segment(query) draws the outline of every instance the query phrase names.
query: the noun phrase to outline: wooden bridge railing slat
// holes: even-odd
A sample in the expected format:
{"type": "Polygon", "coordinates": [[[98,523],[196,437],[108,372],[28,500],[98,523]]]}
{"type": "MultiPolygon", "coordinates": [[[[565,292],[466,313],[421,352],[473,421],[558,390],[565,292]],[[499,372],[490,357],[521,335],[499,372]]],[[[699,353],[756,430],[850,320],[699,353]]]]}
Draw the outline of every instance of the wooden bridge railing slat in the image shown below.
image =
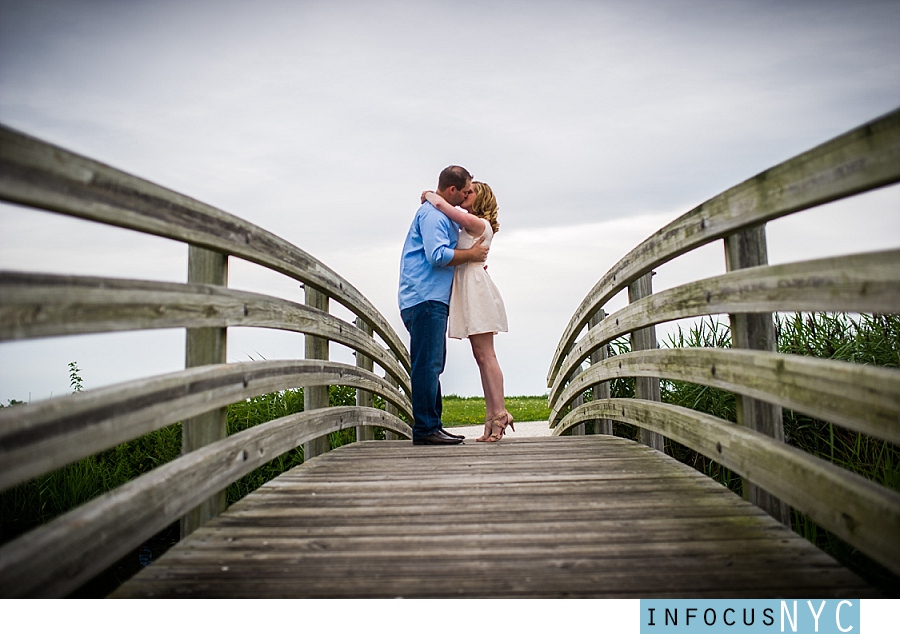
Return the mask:
{"type": "Polygon", "coordinates": [[[164,528],[207,497],[267,462],[311,439],[324,436],[331,432],[361,425],[381,427],[408,437],[412,433],[406,424],[382,410],[353,407],[333,407],[295,414],[245,430],[176,459],[70,512],[0,548],[0,597],[63,597],[103,570],[140,543],[164,528]]]}
{"type": "Polygon", "coordinates": [[[677,406],[633,399],[610,399],[585,404],[569,413],[556,428],[555,435],[588,419],[607,418],[638,425],[666,436],[704,455],[756,483],[894,572],[900,573],[900,495],[862,477],[760,433],[706,414],[677,406]]]}
{"type": "Polygon", "coordinates": [[[369,322],[408,372],[409,368],[408,352],[398,336],[378,310],[352,285],[318,260],[280,237],[228,213],[103,164],[28,136],[4,126],[0,126],[0,199],[177,240],[241,258],[289,276],[326,294],[369,322]]]}
{"type": "Polygon", "coordinates": [[[551,386],[551,396],[561,391],[562,377],[568,377],[576,365],[601,346],[624,334],[646,326],[682,318],[714,314],[782,311],[846,311],[890,313],[900,304],[900,250],[845,256],[774,266],[745,269],[687,284],[650,295],[610,315],[572,347],[551,386]]]}
{"type": "Polygon", "coordinates": [[[597,363],[578,377],[560,393],[554,395],[550,418],[551,427],[556,427],[564,410],[578,395],[599,381],[634,376],[655,376],[663,379],[684,381],[731,391],[769,402],[896,444],[900,444],[900,370],[847,362],[759,351],[707,348],[673,348],[640,351],[615,356],[597,363]]]}
{"type": "Polygon", "coordinates": [[[547,384],[551,385],[560,372],[565,357],[593,313],[637,278],[682,254],[720,238],[795,212],[858,193],[900,181],[900,108],[833,139],[743,182],[702,204],[659,230],[627,254],[597,282],[576,310],[561,337],[548,371],[547,384]]]}
{"type": "Polygon", "coordinates": [[[364,353],[400,381],[404,391],[410,392],[409,378],[393,355],[353,325],[329,314],[301,304],[270,296],[206,285],[10,272],[0,272],[0,341],[53,336],[142,329],[187,327],[191,328],[262,327],[298,332],[328,339],[364,353]]]}
{"type": "Polygon", "coordinates": [[[293,360],[289,361],[268,361],[207,366],[93,390],[62,398],[47,400],[25,406],[0,409],[0,490],[184,419],[251,397],[291,388],[324,385],[343,385],[361,388],[379,395],[411,418],[411,405],[408,399],[385,379],[359,368],[334,362],[293,360]]]}

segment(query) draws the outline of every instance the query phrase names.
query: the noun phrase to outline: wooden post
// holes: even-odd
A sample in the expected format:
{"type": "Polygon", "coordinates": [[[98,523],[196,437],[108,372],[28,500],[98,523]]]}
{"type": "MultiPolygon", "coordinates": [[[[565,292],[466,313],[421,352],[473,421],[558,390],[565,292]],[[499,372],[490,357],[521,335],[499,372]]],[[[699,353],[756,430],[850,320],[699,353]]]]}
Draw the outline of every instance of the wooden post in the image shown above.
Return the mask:
{"type": "MultiPolygon", "coordinates": [[[[776,351],[776,338],[772,313],[729,314],[733,348],[769,351],[776,351]]],[[[730,236],[725,239],[726,271],[732,271],[768,264],[765,224],[730,236]]],[[[782,410],[780,406],[735,394],[737,423],[784,442],[782,410]]],[[[790,526],[790,509],[787,504],[745,479],[743,483],[743,492],[745,499],[760,507],[783,524],[790,526]]]]}
{"type": "MultiPolygon", "coordinates": [[[[389,402],[385,402],[385,411],[390,414],[397,416],[399,412],[398,408],[393,405],[389,402]]],[[[392,387],[399,390],[399,383],[390,375],[386,373],[385,379],[392,387]]],[[[385,430],[385,440],[399,440],[399,435],[389,430],[385,430]]]]}
{"type": "MultiPolygon", "coordinates": [[[[635,398],[659,402],[661,400],[659,379],[654,377],[635,377],[635,398]]],[[[631,347],[632,351],[657,349],[657,343],[655,326],[631,332],[631,347]]],[[[652,294],[652,271],[637,279],[628,286],[629,304],[642,298],[652,294]]],[[[661,452],[665,451],[665,438],[661,435],[641,428],[640,433],[641,442],[661,452]]]]}
{"type": "MultiPolygon", "coordinates": [[[[329,386],[307,386],[304,390],[304,412],[329,406],[329,386]]],[[[326,360],[330,357],[328,351],[329,343],[327,339],[309,335],[305,335],[305,358],[326,360]]],[[[304,443],[304,461],[307,461],[330,450],[330,441],[328,435],[326,435],[304,443]]],[[[329,309],[329,300],[328,296],[306,285],[305,290],[305,305],[327,312],[329,309]]]]}
{"type": "MultiPolygon", "coordinates": [[[[586,435],[586,422],[575,426],[570,429],[570,436],[586,435]]],[[[584,394],[580,393],[573,401],[571,405],[572,409],[578,407],[584,403],[584,394]]],[[[574,372],[570,380],[578,376],[583,370],[579,368],[578,371],[574,372]]]]}
{"type": "MultiPolygon", "coordinates": [[[[185,368],[226,363],[227,328],[187,328],[186,336],[185,368]]],[[[222,407],[182,422],[182,453],[186,454],[227,437],[227,407],[222,407]]],[[[228,255],[189,245],[188,282],[227,286],[228,255]]],[[[226,509],[225,489],[215,495],[201,503],[181,519],[181,537],[183,538],[226,509]]]]}
{"type": "MultiPolygon", "coordinates": [[[[608,419],[598,419],[594,421],[594,434],[613,435],[612,421],[608,419]]],[[[593,401],[610,398],[610,383],[607,381],[593,387],[593,401]]],[[[607,347],[605,344],[602,348],[592,353],[590,359],[592,365],[600,362],[606,359],[608,355],[607,347]]],[[[606,316],[605,310],[601,308],[592,316],[589,322],[589,328],[593,328],[601,322],[606,316]]]]}
{"type": "MultiPolygon", "coordinates": [[[[356,405],[364,407],[373,407],[374,403],[373,394],[365,390],[356,389],[356,405]]],[[[357,441],[370,440],[374,440],[374,429],[370,426],[356,426],[356,437],[357,441]]],[[[373,371],[373,360],[359,352],[356,352],[356,366],[369,371],[373,371]]],[[[360,330],[371,336],[373,332],[373,327],[360,317],[356,317],[355,324],[360,330]]]]}

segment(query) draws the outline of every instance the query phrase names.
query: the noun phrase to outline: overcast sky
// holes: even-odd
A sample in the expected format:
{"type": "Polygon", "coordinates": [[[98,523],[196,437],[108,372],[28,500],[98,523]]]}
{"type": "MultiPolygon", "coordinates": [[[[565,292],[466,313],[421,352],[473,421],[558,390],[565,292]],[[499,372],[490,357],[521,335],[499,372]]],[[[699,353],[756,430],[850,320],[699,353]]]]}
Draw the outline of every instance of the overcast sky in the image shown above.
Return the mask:
{"type": "MultiPolygon", "coordinates": [[[[508,394],[541,394],[553,350],[574,309],[606,270],[654,230],[700,203],[765,169],[900,106],[900,2],[725,1],[720,0],[473,2],[77,1],[0,1],[0,122],[226,210],[278,234],[323,261],[362,291],[408,341],[396,304],[399,254],[421,190],[435,187],[438,172],[448,164],[461,164],[493,187],[499,201],[501,227],[488,268],[506,300],[511,332],[496,337],[508,394]]],[[[4,205],[0,207],[0,268],[185,282],[186,246],[70,218],[4,205]]],[[[183,368],[183,330],[0,343],[0,401],[41,399],[69,392],[66,363],[77,361],[87,388],[183,368]]],[[[900,247],[900,189],[892,187],[769,224],[770,262],[900,247]]],[[[228,361],[303,357],[302,336],[250,329],[229,331],[228,361]]],[[[660,269],[655,289],[725,272],[720,242],[660,269]]],[[[297,283],[231,259],[230,285],[303,301],[297,283]]],[[[443,392],[473,395],[482,393],[468,343],[451,341],[443,392]]],[[[353,362],[347,352],[332,344],[332,357],[353,362]]]]}

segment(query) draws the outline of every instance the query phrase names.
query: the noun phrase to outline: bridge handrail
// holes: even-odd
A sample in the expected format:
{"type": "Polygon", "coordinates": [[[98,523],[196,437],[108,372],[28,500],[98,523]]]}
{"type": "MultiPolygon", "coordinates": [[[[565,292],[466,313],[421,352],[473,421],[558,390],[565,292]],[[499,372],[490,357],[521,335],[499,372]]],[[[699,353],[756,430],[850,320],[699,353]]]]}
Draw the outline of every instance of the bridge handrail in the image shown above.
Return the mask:
{"type": "Polygon", "coordinates": [[[570,430],[582,434],[586,422],[595,421],[602,433],[613,433],[612,420],[640,427],[642,441],[662,451],[666,436],[744,476],[745,495],[781,521],[790,521],[786,502],[894,572],[900,574],[900,494],[784,443],[781,406],[896,444],[900,441],[900,370],[776,353],[772,312],[817,311],[900,314],[900,250],[858,254],[773,266],[767,264],[764,225],[769,220],[900,181],[900,110],[895,110],[760,174],[702,204],[653,234],[605,273],[581,303],[563,333],[548,372],[550,423],[555,435],[570,430]],[[732,321],[732,349],[656,349],[655,325],[679,319],[728,313],[732,321]],[[650,282],[653,268],[716,239],[723,239],[729,273],[654,293],[650,282]],[[659,379],[689,382],[728,390],[737,395],[739,425],[692,410],[660,403],[659,379]],[[609,399],[609,381],[634,376],[636,399],[609,399]],[[607,301],[628,286],[630,305],[608,316],[603,309],[607,301]],[[607,357],[607,344],[631,332],[632,352],[607,357]],[[587,391],[592,390],[593,402],[583,403],[587,391]]]}
{"type": "MultiPolygon", "coordinates": [[[[411,405],[409,400],[384,379],[362,369],[337,362],[313,360],[291,360],[287,361],[258,361],[196,367],[177,372],[87,391],[64,398],[50,399],[22,407],[0,409],[0,490],[172,424],[227,405],[260,395],[301,387],[340,385],[362,389],[375,394],[394,404],[406,417],[411,418],[411,405]]],[[[412,431],[406,426],[401,434],[409,437],[412,431]]]]}
{"type": "Polygon", "coordinates": [[[773,266],[761,266],[732,272],[658,292],[636,301],[608,316],[571,347],[550,388],[551,401],[568,378],[590,354],[614,339],[637,329],[679,319],[713,314],[784,311],[815,311],[891,313],[900,303],[900,249],[882,252],[844,256],[773,266]]]}
{"type": "Polygon", "coordinates": [[[776,404],[843,427],[900,445],[900,371],[848,362],[761,351],[708,348],[669,348],[637,351],[614,356],[594,364],[573,379],[560,394],[550,395],[554,404],[550,414],[550,425],[555,428],[563,417],[562,412],[581,394],[600,382],[627,377],[651,377],[688,382],[723,389],[776,404]]]}
{"type": "Polygon", "coordinates": [[[331,432],[362,425],[387,429],[406,434],[409,427],[398,418],[382,410],[356,407],[333,407],[289,415],[240,432],[169,462],[53,520],[0,549],[0,597],[63,597],[84,583],[217,491],[288,450],[331,432]]]}
{"type": "Polygon", "coordinates": [[[346,346],[374,360],[401,385],[408,395],[411,391],[408,375],[393,355],[376,343],[373,338],[355,326],[328,313],[305,305],[272,296],[211,285],[173,283],[81,276],[71,276],[0,271],[0,342],[41,337],[146,329],[216,327],[263,327],[303,333],[328,339],[346,346]]]}
{"type": "Polygon", "coordinates": [[[900,570],[900,494],[851,472],[763,434],[704,413],[677,406],[635,399],[606,399],[578,406],[564,419],[560,431],[592,419],[603,418],[639,425],[691,448],[756,483],[896,573],[900,570]]]}
{"type": "Polygon", "coordinates": [[[310,286],[341,303],[356,315],[368,321],[408,371],[409,367],[408,352],[399,337],[381,313],[350,283],[314,257],[278,236],[238,217],[124,172],[0,125],[0,200],[43,209],[172,239],[244,259],[283,274],[310,286]]]}
{"type": "Polygon", "coordinates": [[[568,351],[593,314],[632,282],[657,267],[689,251],[744,229],[825,203],[900,181],[900,108],[763,172],[703,203],[662,228],[642,242],[606,272],[581,302],[563,332],[548,371],[547,384],[552,385],[568,351]]]}
{"type": "Polygon", "coordinates": [[[186,370],[0,410],[0,491],[181,420],[184,455],[0,547],[0,596],[61,596],[70,592],[179,517],[185,534],[224,508],[224,488],[257,467],[304,443],[306,460],[328,449],[328,433],[355,426],[358,440],[374,439],[374,428],[384,429],[386,438],[411,437],[411,428],[399,416],[411,419],[409,353],[386,319],[357,289],[318,260],[274,234],[213,207],[0,125],[0,200],[178,240],[190,245],[187,284],[0,270],[0,342],[88,333],[165,328],[187,329],[186,370]],[[227,327],[263,327],[305,334],[307,360],[224,363],[227,327]],[[258,395],[304,387],[304,411],[223,438],[226,406],[258,395]],[[302,282],[307,304],[227,288],[227,255],[240,257],[302,282]],[[329,407],[328,387],[336,385],[357,388],[357,406],[329,407]],[[356,366],[327,360],[329,340],[356,351],[356,366]],[[358,316],[352,324],[327,312],[330,297],[358,316]],[[375,395],[385,400],[385,411],[373,408],[375,395]],[[384,378],[375,373],[373,363],[385,370],[384,378]]]}

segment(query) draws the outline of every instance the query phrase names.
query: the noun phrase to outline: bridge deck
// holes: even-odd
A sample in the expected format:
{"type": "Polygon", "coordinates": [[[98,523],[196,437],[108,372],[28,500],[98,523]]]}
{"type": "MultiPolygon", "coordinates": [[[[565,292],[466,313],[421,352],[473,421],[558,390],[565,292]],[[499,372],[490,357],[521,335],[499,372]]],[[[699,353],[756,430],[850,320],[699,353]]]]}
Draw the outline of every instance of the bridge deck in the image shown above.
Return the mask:
{"type": "Polygon", "coordinates": [[[860,597],[874,594],[861,580],[783,526],[702,474],[642,445],[605,435],[576,437],[507,439],[495,446],[472,442],[453,447],[414,447],[408,442],[365,442],[346,446],[317,458],[275,479],[190,536],[115,592],[116,597],[536,597],[860,597]]]}

